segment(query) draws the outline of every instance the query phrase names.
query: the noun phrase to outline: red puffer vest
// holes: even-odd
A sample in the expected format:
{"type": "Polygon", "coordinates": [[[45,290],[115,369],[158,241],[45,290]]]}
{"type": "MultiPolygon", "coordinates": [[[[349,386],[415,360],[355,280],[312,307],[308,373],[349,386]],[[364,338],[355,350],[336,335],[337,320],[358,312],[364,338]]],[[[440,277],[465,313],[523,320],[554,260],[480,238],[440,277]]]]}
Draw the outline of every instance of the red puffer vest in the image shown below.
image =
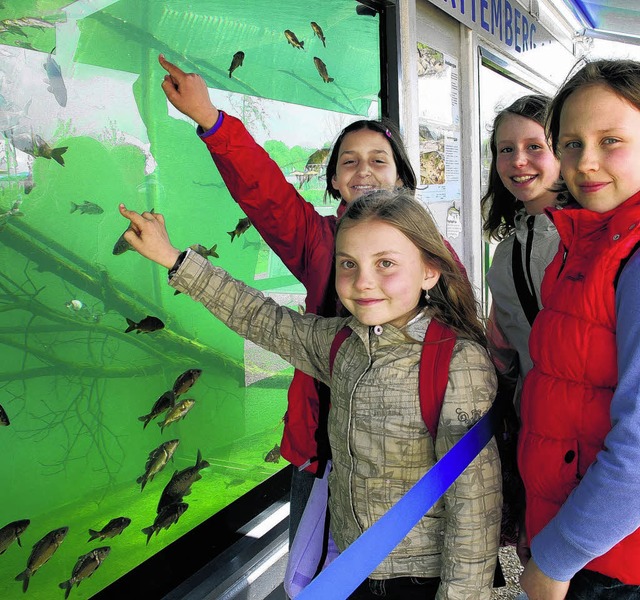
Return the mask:
{"type": "MultiPolygon", "coordinates": [[[[522,428],[519,441],[518,460],[526,491],[526,526],[529,539],[533,538],[555,515],[603,447],[605,437],[611,428],[610,404],[617,382],[615,284],[622,262],[640,241],[640,192],[614,210],[599,214],[579,208],[570,208],[554,211],[551,216],[560,234],[565,253],[559,253],[546,270],[541,292],[544,307],[534,323],[530,338],[530,349],[534,367],[525,380],[521,408],[522,428]]],[[[640,528],[601,556],[587,564],[586,568],[620,580],[628,584],[640,584],[640,528]]]]}

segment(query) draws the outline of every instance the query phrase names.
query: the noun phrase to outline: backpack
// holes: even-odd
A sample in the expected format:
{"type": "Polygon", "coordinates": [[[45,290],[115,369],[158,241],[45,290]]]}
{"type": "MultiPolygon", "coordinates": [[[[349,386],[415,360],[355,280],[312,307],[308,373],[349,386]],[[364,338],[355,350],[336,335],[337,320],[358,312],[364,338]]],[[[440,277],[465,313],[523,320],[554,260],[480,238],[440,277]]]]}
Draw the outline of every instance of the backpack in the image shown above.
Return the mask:
{"type": "MultiPolygon", "coordinates": [[[[457,336],[453,330],[436,320],[432,320],[427,329],[422,347],[419,372],[419,395],[421,412],[423,419],[432,438],[436,438],[438,422],[448,382],[449,367],[457,336]]],[[[336,335],[330,348],[329,363],[330,374],[333,374],[333,364],[338,351],[344,341],[351,335],[352,331],[351,327],[345,326],[336,335]]]]}

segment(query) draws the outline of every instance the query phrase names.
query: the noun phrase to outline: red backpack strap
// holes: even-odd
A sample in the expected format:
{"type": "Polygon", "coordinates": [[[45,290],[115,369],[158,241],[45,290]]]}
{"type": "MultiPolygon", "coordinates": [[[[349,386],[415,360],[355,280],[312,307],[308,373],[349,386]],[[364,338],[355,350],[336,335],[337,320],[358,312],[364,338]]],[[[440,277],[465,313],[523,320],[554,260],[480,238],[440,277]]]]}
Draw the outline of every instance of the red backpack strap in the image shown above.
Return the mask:
{"type": "Polygon", "coordinates": [[[330,376],[332,376],[334,362],[338,351],[342,344],[352,333],[352,329],[348,326],[344,326],[341,330],[339,330],[333,340],[330,348],[329,361],[329,366],[330,376]]]}
{"type": "Polygon", "coordinates": [[[431,436],[435,440],[437,433],[438,422],[448,382],[449,367],[457,336],[453,330],[436,320],[432,320],[427,329],[421,354],[419,372],[419,394],[421,411],[423,419],[431,436]]]}

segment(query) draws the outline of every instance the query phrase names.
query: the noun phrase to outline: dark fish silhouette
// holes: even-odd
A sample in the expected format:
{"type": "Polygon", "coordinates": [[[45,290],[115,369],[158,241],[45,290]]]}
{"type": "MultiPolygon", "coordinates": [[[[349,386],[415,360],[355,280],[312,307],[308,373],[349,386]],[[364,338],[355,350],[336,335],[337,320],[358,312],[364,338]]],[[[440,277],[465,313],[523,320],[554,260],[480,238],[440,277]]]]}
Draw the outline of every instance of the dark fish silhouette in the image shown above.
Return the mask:
{"type": "Polygon", "coordinates": [[[367,5],[362,4],[358,4],[356,8],[356,13],[361,16],[371,16],[375,17],[378,13],[375,9],[367,5]]]}
{"type": "MultiPolygon", "coordinates": [[[[112,252],[113,255],[119,255],[129,250],[133,250],[133,247],[125,240],[124,234],[131,228],[127,228],[123,233],[118,239],[114,245],[112,252]]],[[[149,212],[154,214],[154,207],[149,212]]]]}
{"type": "Polygon", "coordinates": [[[124,333],[127,333],[136,330],[137,333],[150,333],[164,328],[164,323],[157,317],[147,315],[147,316],[137,323],[130,319],[126,318],[128,326],[124,333]]]}
{"type": "Polygon", "coordinates": [[[325,37],[321,28],[316,22],[311,22],[310,24],[312,29],[314,33],[322,42],[324,47],[326,47],[325,37]]]}
{"type": "Polygon", "coordinates": [[[86,554],[79,557],[72,571],[72,575],[70,579],[59,584],[59,587],[66,590],[65,595],[65,599],[69,597],[73,585],[79,586],[82,580],[91,576],[102,563],[109,554],[111,548],[108,546],[97,548],[86,554]]]}
{"type": "Polygon", "coordinates": [[[34,545],[31,553],[27,562],[27,567],[24,571],[17,575],[15,579],[19,581],[23,580],[23,592],[26,592],[28,588],[30,577],[34,575],[51,557],[60,546],[68,532],[68,527],[63,527],[49,532],[34,545]]]}
{"type": "Polygon", "coordinates": [[[239,51],[234,54],[231,64],[229,68],[229,78],[231,78],[234,71],[239,67],[243,65],[243,60],[245,56],[244,51],[239,51]]]}
{"type": "Polygon", "coordinates": [[[103,540],[107,538],[112,538],[122,533],[126,527],[130,525],[132,519],[125,517],[118,517],[111,520],[99,531],[91,529],[88,530],[90,537],[88,543],[95,539],[103,540]]]}
{"type": "Polygon", "coordinates": [[[284,30],[284,34],[289,44],[290,44],[295,48],[304,49],[304,41],[299,41],[295,34],[290,30],[284,30]]]}
{"type": "Polygon", "coordinates": [[[193,368],[195,369],[190,369],[184,372],[176,378],[172,389],[176,396],[183,394],[190,389],[200,376],[202,373],[202,369],[193,368]]]}
{"type": "Polygon", "coordinates": [[[194,466],[186,468],[180,471],[175,471],[170,481],[166,484],[159,501],[157,512],[160,513],[163,508],[181,501],[183,497],[190,494],[192,484],[202,478],[199,471],[210,466],[208,462],[202,459],[200,450],[198,450],[196,462],[194,466]]]}
{"type": "Polygon", "coordinates": [[[231,237],[231,243],[237,237],[238,237],[248,230],[251,225],[251,223],[248,217],[243,218],[239,219],[238,223],[233,231],[227,232],[231,237]]]}
{"type": "Polygon", "coordinates": [[[281,456],[280,452],[280,448],[278,444],[275,444],[274,446],[267,454],[264,458],[264,462],[278,463],[281,456]]]}
{"type": "Polygon", "coordinates": [[[325,83],[333,82],[334,78],[329,77],[325,63],[318,57],[314,57],[314,63],[321,77],[325,83]]]}
{"type": "Polygon", "coordinates": [[[169,460],[173,460],[173,455],[180,442],[177,438],[163,443],[151,452],[148,457],[144,474],[136,480],[142,486],[140,491],[143,491],[147,481],[152,481],[155,476],[165,467],[169,460]]]}
{"type": "Polygon", "coordinates": [[[10,425],[10,421],[8,416],[6,412],[2,406],[0,404],[0,426],[6,426],[10,425]]]}
{"type": "Polygon", "coordinates": [[[71,208],[70,213],[78,211],[82,214],[90,214],[94,215],[101,214],[105,211],[100,206],[94,203],[85,200],[82,204],[71,202],[71,208]]]}
{"type": "Polygon", "coordinates": [[[0,529],[0,555],[4,553],[15,540],[21,548],[22,546],[20,536],[26,530],[30,523],[30,520],[25,519],[23,520],[18,520],[10,523],[1,528],[0,529]]]}
{"type": "Polygon", "coordinates": [[[161,511],[159,511],[152,525],[141,530],[147,537],[147,544],[155,532],[156,536],[161,529],[168,529],[173,524],[177,522],[181,515],[185,512],[188,507],[188,504],[181,502],[177,502],[164,507],[161,511]]]}
{"type": "Polygon", "coordinates": [[[149,414],[139,417],[139,420],[144,422],[143,430],[147,426],[150,421],[174,406],[176,397],[174,391],[170,390],[161,395],[154,404],[149,414]]]}
{"type": "Polygon", "coordinates": [[[47,91],[51,92],[60,106],[65,107],[67,102],[67,92],[60,68],[50,52],[46,62],[43,66],[46,72],[48,86],[47,91]]]}

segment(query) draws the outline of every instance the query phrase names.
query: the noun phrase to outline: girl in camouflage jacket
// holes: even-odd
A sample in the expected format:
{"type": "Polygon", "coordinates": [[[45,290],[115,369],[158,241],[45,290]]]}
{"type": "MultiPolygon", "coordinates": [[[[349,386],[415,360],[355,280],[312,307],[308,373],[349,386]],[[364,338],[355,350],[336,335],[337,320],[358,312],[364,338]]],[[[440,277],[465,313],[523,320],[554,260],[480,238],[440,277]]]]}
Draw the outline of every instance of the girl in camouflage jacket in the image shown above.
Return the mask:
{"type": "MultiPolygon", "coordinates": [[[[233,278],[195,252],[176,250],[169,240],[162,215],[149,213],[140,215],[121,206],[120,213],[132,222],[126,238],[142,255],[170,269],[170,285],[198,301],[235,332],[288,360],[292,365],[330,386],[332,401],[328,426],[334,466],[329,478],[331,531],[338,548],[342,551],[378,519],[446,453],[490,407],[496,391],[495,371],[484,347],[485,341],[471,287],[451,256],[426,209],[408,193],[377,192],[350,204],[339,222],[336,240],[336,290],[350,317],[325,318],[288,309],[233,278]],[[458,337],[450,364],[447,387],[435,440],[430,437],[421,415],[418,388],[421,345],[432,318],[454,330],[458,337]],[[353,331],[336,354],[332,375],[329,369],[329,352],[336,334],[347,324],[353,331]]],[[[493,439],[441,498],[355,592],[351,598],[376,598],[383,589],[388,597],[450,599],[489,599],[497,555],[502,502],[500,464],[493,439]]]]}

